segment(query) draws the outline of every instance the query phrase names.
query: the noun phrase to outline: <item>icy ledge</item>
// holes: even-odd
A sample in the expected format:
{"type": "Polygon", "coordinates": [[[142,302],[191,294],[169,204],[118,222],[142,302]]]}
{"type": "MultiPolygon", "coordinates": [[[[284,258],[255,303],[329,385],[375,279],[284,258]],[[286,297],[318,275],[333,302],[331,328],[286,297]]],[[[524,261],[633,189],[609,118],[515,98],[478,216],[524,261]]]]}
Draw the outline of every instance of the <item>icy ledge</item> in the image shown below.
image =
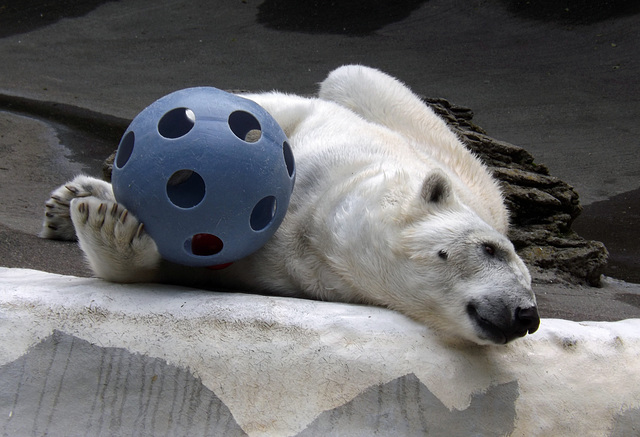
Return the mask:
{"type": "Polygon", "coordinates": [[[545,318],[539,331],[507,346],[483,347],[445,344],[428,329],[399,314],[382,308],[240,294],[211,292],[156,285],[121,285],[90,279],[56,275],[32,270],[0,268],[0,427],[5,435],[35,434],[60,435],[304,435],[566,435],[637,435],[640,429],[640,318],[613,322],[575,322],[545,318]]]}

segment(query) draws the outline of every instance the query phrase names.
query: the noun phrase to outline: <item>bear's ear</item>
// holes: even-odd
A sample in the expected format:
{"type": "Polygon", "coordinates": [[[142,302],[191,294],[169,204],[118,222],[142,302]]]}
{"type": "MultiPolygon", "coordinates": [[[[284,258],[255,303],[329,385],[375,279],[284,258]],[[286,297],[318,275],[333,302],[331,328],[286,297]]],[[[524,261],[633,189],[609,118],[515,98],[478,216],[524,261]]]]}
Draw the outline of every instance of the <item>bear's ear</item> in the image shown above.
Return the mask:
{"type": "Polygon", "coordinates": [[[445,173],[440,170],[433,170],[424,180],[421,190],[421,198],[424,202],[434,204],[443,204],[450,200],[452,193],[451,181],[450,180],[445,173]]]}

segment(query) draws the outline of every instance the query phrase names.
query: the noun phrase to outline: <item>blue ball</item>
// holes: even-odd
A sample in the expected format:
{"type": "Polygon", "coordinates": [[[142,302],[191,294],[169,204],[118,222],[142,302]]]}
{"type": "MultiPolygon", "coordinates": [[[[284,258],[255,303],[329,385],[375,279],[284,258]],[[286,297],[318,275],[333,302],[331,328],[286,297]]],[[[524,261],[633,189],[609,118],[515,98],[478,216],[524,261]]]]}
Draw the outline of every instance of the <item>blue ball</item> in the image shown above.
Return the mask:
{"type": "Polygon", "coordinates": [[[157,100],[135,117],[120,141],[113,168],[112,182],[116,200],[136,216],[156,243],[162,257],[176,263],[193,266],[208,266],[221,265],[241,259],[261,248],[277,230],[286,213],[295,179],[294,158],[286,136],[278,124],[261,106],[250,100],[210,87],[199,87],[180,90],[157,100]]]}

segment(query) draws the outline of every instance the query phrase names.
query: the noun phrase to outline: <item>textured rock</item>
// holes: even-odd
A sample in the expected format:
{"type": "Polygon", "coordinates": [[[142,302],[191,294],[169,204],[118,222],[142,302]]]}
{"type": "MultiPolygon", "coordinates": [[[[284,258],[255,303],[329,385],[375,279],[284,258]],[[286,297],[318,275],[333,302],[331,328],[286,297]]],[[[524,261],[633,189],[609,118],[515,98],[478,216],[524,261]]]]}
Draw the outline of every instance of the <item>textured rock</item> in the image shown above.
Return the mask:
{"type": "Polygon", "coordinates": [[[465,144],[489,166],[496,178],[502,182],[506,203],[510,211],[512,226],[509,235],[520,255],[530,268],[534,281],[543,282],[560,280],[575,283],[584,283],[599,287],[601,275],[607,263],[608,252],[601,242],[586,240],[571,230],[571,225],[582,211],[578,194],[570,185],[551,175],[545,166],[535,163],[532,155],[520,147],[490,138],[482,129],[471,122],[474,113],[469,109],[453,105],[445,100],[425,98],[426,102],[456,131],[465,144]]]}
{"type": "MultiPolygon", "coordinates": [[[[454,105],[443,99],[427,98],[423,100],[440,115],[460,137],[468,148],[478,155],[489,167],[497,179],[502,182],[506,203],[510,211],[512,226],[509,235],[518,252],[530,269],[535,282],[552,282],[559,281],[600,286],[600,279],[608,260],[608,252],[601,242],[586,240],[571,230],[571,224],[582,211],[578,194],[572,187],[558,178],[550,175],[546,166],[534,162],[534,157],[523,148],[489,137],[483,129],[472,123],[473,113],[470,109],[454,105]]],[[[115,152],[104,163],[104,177],[109,181],[115,152]]]]}

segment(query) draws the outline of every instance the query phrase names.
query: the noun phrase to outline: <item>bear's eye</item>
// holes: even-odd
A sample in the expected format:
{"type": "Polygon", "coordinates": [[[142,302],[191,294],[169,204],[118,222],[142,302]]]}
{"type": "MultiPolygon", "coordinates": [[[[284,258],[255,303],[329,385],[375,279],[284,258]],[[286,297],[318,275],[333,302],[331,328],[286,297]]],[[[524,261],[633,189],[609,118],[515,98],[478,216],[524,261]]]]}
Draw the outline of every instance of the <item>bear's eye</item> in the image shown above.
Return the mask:
{"type": "Polygon", "coordinates": [[[441,259],[446,260],[448,259],[448,253],[446,251],[442,250],[441,249],[438,253],[438,255],[441,259]]]}
{"type": "Polygon", "coordinates": [[[492,257],[495,256],[496,252],[496,250],[495,246],[489,243],[485,243],[484,246],[484,250],[486,254],[492,257]]]}

